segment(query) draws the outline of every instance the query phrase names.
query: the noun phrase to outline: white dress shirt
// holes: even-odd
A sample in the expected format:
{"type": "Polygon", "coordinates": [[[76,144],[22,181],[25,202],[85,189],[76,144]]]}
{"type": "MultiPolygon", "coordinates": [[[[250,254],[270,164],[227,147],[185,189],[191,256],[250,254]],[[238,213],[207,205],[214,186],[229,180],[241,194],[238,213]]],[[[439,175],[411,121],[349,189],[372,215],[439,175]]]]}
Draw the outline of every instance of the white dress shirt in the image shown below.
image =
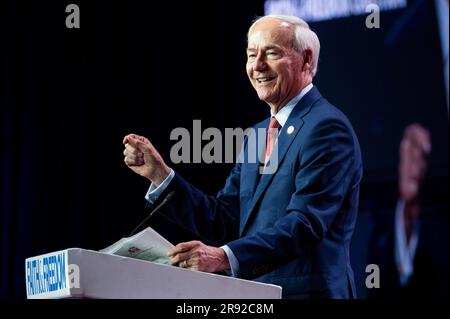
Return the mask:
{"type": "Polygon", "coordinates": [[[399,274],[399,278],[401,286],[406,285],[413,273],[413,262],[418,243],[419,231],[419,223],[416,221],[412,229],[412,233],[408,244],[405,230],[405,226],[403,220],[405,204],[403,200],[398,200],[395,215],[395,261],[399,274]]]}

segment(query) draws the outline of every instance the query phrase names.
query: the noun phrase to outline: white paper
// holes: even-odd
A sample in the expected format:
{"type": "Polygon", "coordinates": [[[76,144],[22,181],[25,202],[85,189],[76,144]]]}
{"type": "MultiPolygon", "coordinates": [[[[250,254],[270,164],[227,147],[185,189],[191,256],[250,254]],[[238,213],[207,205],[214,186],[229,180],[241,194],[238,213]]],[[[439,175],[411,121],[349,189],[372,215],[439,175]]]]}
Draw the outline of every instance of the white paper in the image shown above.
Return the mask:
{"type": "Polygon", "coordinates": [[[174,246],[158,233],[150,227],[149,227],[131,237],[123,238],[112,245],[100,251],[104,253],[113,254],[133,258],[169,265],[169,258],[167,255],[168,250],[174,246]]]}

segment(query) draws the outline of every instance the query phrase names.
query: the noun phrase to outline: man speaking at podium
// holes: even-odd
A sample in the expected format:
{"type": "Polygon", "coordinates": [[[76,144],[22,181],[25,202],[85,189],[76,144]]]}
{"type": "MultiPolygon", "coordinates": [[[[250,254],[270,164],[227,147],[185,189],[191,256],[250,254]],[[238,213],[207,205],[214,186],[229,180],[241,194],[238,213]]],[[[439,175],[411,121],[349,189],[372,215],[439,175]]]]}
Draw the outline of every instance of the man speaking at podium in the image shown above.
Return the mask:
{"type": "MultiPolygon", "coordinates": [[[[323,98],[312,82],[317,70],[320,45],[318,37],[303,20],[292,16],[273,15],[258,18],[248,31],[247,74],[260,99],[270,106],[271,117],[254,126],[255,132],[262,128],[266,129],[264,169],[271,161],[276,161],[277,170],[266,175],[258,163],[237,162],[217,197],[208,196],[190,184],[168,166],[150,142],[144,137],[131,134],[124,137],[126,166],[152,182],[145,198],[153,205],[174,191],[175,195],[167,204],[170,209],[164,212],[170,219],[188,228],[200,237],[209,239],[220,247],[209,246],[199,241],[192,241],[178,244],[170,252],[171,262],[185,268],[208,272],[226,271],[233,276],[283,286],[283,298],[355,298],[355,288],[349,253],[351,239],[357,215],[359,186],[362,175],[362,165],[359,145],[351,125],[345,115],[323,98]]],[[[243,153],[250,153],[248,138],[244,143],[243,153]]]]}

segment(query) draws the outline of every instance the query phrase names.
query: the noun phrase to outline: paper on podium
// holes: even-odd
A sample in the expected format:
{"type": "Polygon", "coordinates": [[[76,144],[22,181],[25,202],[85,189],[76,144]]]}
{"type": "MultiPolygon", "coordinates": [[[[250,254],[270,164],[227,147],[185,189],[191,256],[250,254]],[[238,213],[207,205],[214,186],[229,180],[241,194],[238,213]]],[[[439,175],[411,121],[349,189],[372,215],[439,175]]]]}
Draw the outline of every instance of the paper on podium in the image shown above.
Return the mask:
{"type": "Polygon", "coordinates": [[[146,229],[130,237],[124,238],[102,250],[100,252],[149,261],[157,263],[169,265],[170,258],[167,255],[168,250],[174,246],[151,227],[147,227],[146,229]]]}

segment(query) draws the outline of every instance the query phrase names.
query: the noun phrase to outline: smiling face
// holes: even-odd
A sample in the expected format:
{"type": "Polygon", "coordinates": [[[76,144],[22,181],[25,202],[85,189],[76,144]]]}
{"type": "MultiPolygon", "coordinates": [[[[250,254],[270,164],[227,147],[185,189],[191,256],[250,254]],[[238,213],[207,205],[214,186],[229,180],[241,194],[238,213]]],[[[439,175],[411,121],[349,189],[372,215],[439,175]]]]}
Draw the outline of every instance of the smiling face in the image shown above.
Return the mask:
{"type": "Polygon", "coordinates": [[[247,62],[246,66],[247,74],[260,99],[269,104],[274,113],[278,112],[283,106],[293,98],[307,85],[312,81],[308,65],[305,67],[305,62],[309,62],[311,58],[311,50],[305,50],[305,52],[297,52],[294,48],[294,27],[287,23],[277,19],[269,19],[256,23],[248,35],[247,62]]]}

